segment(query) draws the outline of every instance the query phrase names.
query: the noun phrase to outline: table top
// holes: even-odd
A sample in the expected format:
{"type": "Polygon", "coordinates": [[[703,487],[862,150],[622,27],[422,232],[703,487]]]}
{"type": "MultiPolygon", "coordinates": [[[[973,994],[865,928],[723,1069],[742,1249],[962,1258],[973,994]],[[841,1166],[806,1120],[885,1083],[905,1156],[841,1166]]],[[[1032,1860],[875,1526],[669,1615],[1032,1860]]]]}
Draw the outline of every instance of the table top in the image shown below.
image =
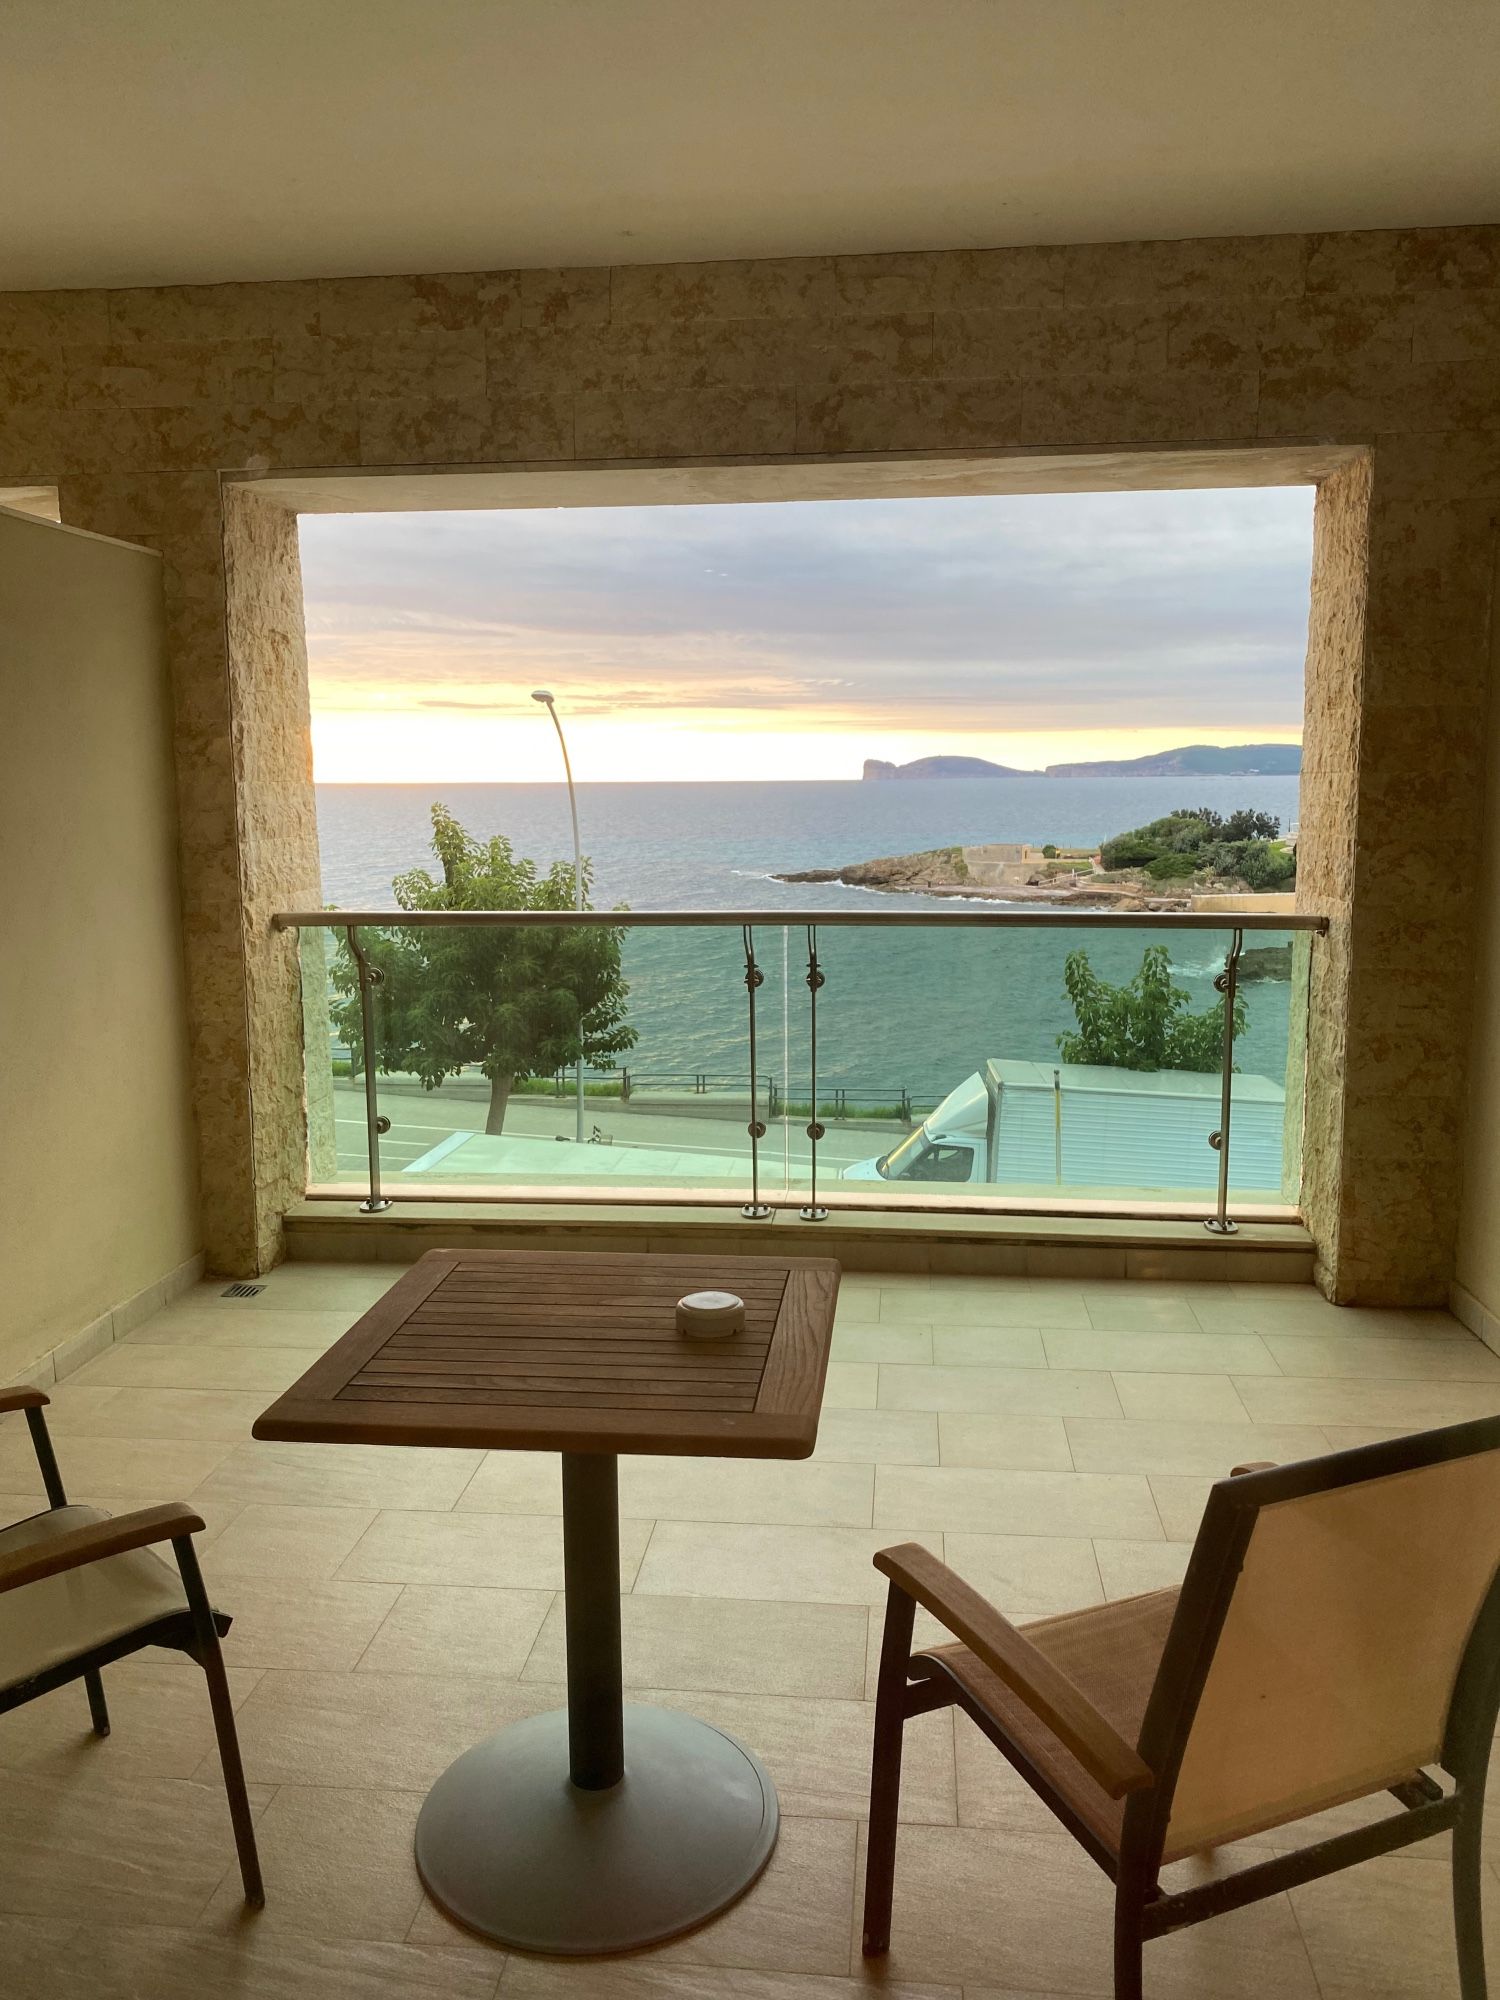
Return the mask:
{"type": "Polygon", "coordinates": [[[575,1451],[801,1458],[815,1447],[840,1268],[827,1259],[437,1250],[423,1257],[253,1425],[256,1439],[575,1451]],[[744,1333],[721,1340],[688,1340],[675,1331],[675,1304],[684,1294],[709,1288],[736,1292],[747,1307],[744,1333]]]}

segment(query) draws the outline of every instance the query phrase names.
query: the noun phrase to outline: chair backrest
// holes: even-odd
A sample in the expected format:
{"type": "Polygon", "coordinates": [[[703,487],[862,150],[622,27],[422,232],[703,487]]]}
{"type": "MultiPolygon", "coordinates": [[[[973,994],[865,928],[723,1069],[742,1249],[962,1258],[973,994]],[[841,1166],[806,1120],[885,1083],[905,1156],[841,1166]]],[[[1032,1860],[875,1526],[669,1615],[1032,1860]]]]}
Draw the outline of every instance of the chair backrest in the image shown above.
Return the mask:
{"type": "Polygon", "coordinates": [[[1162,1858],[1170,1860],[1398,1783],[1442,1756],[1455,1690],[1482,1613],[1500,1607],[1500,1418],[1431,1432],[1219,1482],[1211,1496],[1141,1736],[1141,1752],[1168,1781],[1170,1806],[1162,1858]]]}

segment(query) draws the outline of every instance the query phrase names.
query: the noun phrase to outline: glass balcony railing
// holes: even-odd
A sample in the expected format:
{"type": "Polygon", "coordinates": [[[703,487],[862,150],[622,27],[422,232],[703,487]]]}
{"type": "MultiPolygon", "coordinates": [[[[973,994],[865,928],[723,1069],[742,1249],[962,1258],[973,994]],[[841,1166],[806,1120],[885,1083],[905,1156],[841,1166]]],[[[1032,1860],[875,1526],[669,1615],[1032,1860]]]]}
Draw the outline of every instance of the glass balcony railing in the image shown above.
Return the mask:
{"type": "Polygon", "coordinates": [[[789,917],[711,913],[302,913],[277,919],[301,932],[310,1193],[379,1205],[427,1199],[692,1202],[805,1215],[855,1208],[1151,1213],[1202,1217],[1210,1228],[1296,1209],[1300,1188],[1305,1016],[1311,955],[1324,920],[1304,915],[901,911],[789,917]]]}

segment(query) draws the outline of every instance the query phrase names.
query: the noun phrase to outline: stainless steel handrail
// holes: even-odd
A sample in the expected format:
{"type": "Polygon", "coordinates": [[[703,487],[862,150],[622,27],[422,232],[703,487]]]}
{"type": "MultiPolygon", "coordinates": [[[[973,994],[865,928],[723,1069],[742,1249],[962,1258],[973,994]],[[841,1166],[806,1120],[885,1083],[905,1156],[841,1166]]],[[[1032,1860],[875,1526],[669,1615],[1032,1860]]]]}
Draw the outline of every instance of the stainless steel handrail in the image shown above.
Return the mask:
{"type": "Polygon", "coordinates": [[[278,912],[270,919],[274,929],[320,928],[342,930],[351,926],[387,929],[468,924],[503,927],[714,928],[737,929],[747,926],[890,928],[1058,928],[1062,929],[1310,932],[1325,936],[1330,925],[1327,916],[1298,912],[1185,912],[1076,910],[1051,906],[1034,910],[779,910],[591,911],[341,910],[278,912]]]}

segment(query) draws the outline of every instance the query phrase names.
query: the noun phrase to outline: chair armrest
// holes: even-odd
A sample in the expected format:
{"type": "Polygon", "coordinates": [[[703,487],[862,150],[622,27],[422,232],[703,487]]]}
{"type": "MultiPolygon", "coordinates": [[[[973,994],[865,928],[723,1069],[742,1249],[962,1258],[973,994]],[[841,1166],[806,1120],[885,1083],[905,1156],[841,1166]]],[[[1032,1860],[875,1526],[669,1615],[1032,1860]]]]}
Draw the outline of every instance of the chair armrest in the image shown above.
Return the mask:
{"type": "Polygon", "coordinates": [[[168,1503],[94,1522],[0,1557],[0,1593],[56,1574],[146,1546],[203,1531],[203,1519],[184,1503],[168,1503]]]}
{"type": "Polygon", "coordinates": [[[26,1409],[43,1407],[49,1403],[49,1398],[42,1390],[26,1385],[0,1388],[0,1414],[26,1409]]]}
{"type": "Polygon", "coordinates": [[[990,1603],[947,1566],[919,1545],[907,1544],[876,1553],[874,1564],[902,1590],[938,1618],[983,1664],[1043,1722],[1112,1799],[1149,1787],[1156,1781],[1149,1766],[1080,1689],[990,1603]]]}

